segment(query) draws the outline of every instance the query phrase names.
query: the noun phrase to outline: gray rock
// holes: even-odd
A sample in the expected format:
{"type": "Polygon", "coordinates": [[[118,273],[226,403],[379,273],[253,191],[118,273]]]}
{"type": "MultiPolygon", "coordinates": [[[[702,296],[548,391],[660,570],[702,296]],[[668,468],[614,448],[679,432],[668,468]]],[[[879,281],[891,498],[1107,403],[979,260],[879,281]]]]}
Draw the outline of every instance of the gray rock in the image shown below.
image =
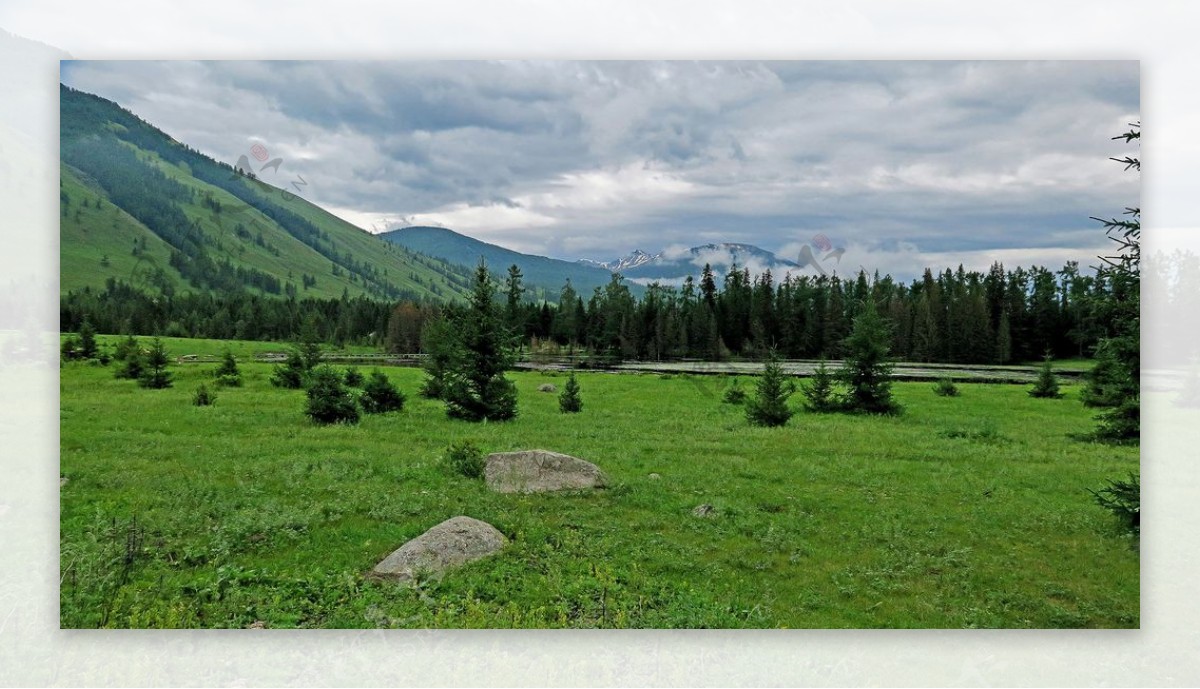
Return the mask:
{"type": "Polygon", "coordinates": [[[576,490],[603,487],[607,483],[599,468],[590,462],[563,454],[544,450],[527,450],[518,452],[494,453],[487,457],[484,474],[486,484],[494,491],[502,493],[532,493],[563,490],[576,490]]]}
{"type": "Polygon", "coordinates": [[[552,393],[557,391],[556,385],[545,383],[538,386],[538,392],[552,393]]]}
{"type": "Polygon", "coordinates": [[[657,473],[651,473],[647,476],[651,480],[659,480],[661,479],[661,475],[657,473]]]}
{"type": "Polygon", "coordinates": [[[714,517],[716,512],[715,508],[709,504],[702,504],[693,509],[692,514],[697,517],[706,518],[714,517]]]}
{"type": "Polygon", "coordinates": [[[465,516],[457,516],[438,524],[419,536],[407,542],[375,566],[371,573],[377,576],[408,582],[419,576],[436,576],[448,570],[495,553],[506,545],[507,540],[502,533],[488,523],[465,516]]]}

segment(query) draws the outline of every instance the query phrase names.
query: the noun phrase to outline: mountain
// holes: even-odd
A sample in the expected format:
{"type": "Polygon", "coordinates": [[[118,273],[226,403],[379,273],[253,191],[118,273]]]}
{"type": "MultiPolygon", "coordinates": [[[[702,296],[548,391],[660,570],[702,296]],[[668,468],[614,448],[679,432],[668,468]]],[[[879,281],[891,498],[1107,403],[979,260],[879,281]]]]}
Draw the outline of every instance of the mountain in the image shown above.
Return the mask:
{"type": "Polygon", "coordinates": [[[384,241],[300,197],[302,186],[284,190],[201,154],[110,101],[60,85],[60,290],[102,289],[110,278],[156,293],[248,291],[269,296],[332,297],[365,295],[377,299],[424,298],[443,300],[466,296],[471,269],[415,253],[384,241]]]}
{"type": "Polygon", "coordinates": [[[648,284],[655,281],[666,283],[678,283],[688,276],[698,277],[706,263],[711,265],[715,274],[724,275],[734,263],[740,268],[748,268],[752,274],[757,274],[768,268],[778,277],[787,272],[800,273],[803,267],[800,263],[780,257],[774,253],[749,244],[731,243],[718,243],[699,246],[680,250],[670,249],[652,255],[638,249],[623,258],[602,262],[590,261],[586,263],[619,272],[630,281],[640,284],[648,284]]]}
{"type": "MultiPolygon", "coordinates": [[[[475,239],[445,228],[421,226],[410,226],[377,235],[387,241],[415,252],[443,259],[451,263],[473,266],[483,257],[492,273],[503,277],[508,267],[515,264],[520,268],[525,286],[542,291],[541,295],[555,301],[561,288],[568,278],[577,292],[586,299],[596,287],[602,287],[610,282],[613,272],[603,267],[521,253],[475,239]]],[[[636,294],[642,289],[636,285],[629,285],[636,294]]]]}

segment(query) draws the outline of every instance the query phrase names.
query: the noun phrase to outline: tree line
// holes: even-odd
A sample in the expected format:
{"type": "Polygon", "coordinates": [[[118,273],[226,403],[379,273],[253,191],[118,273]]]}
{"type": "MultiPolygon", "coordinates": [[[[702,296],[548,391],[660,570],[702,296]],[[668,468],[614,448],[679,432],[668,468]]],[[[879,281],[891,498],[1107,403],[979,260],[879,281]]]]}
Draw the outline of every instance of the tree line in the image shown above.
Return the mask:
{"type": "MultiPolygon", "coordinates": [[[[1099,340],[1110,335],[1114,283],[1112,275],[1102,270],[1088,276],[1072,261],[1056,273],[1042,267],[1007,269],[997,262],[986,272],[946,269],[939,274],[927,269],[921,279],[909,284],[861,272],[854,277],[789,275],[777,284],[769,270],[753,277],[747,269],[733,269],[719,281],[709,265],[697,281],[689,276],[680,287],[652,283],[641,299],[635,298],[620,275],[585,299],[568,283],[562,288],[557,305],[525,299],[520,270],[513,265],[501,285],[503,319],[514,341],[534,345],[549,342],[617,360],[656,360],[678,358],[720,359],[732,356],[762,358],[770,349],[787,358],[841,358],[854,320],[870,302],[889,326],[890,350],[895,358],[915,361],[975,364],[1001,364],[1039,359],[1048,351],[1054,358],[1091,356],[1099,340]]],[[[448,307],[403,301],[392,310],[384,343],[391,352],[423,351],[421,332],[448,307]]]]}

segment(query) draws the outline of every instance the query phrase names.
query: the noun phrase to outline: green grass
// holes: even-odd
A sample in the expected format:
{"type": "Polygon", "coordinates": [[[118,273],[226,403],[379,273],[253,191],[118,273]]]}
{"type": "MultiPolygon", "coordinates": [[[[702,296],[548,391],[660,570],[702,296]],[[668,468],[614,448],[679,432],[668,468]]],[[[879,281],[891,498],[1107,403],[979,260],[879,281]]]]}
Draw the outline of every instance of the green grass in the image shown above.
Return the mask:
{"type": "Polygon", "coordinates": [[[214,407],[193,407],[190,396],[216,365],[174,365],[175,387],[157,392],[114,379],[109,368],[73,362],[61,368],[61,472],[61,623],[63,627],[242,627],[259,620],[271,627],[1130,627],[1139,626],[1139,563],[1136,545],[1085,492],[1138,467],[1138,449],[1085,443],[1069,437],[1093,426],[1072,385],[1065,400],[1033,400],[1020,385],[963,385],[961,398],[937,397],[925,382],[896,385],[906,412],[900,419],[798,413],[783,429],[751,428],[740,407],[720,403],[720,378],[580,373],[584,413],[560,415],[556,395],[535,392],[548,374],[516,373],[521,415],[512,423],[478,425],[447,420],[440,404],[417,397],[420,370],[386,369],[410,399],[401,413],[367,417],[356,427],[316,427],[303,416],[304,392],[273,389],[268,365],[243,363],[244,389],[218,389],[214,407]],[[612,487],[588,494],[498,495],[444,467],[441,456],[449,444],[471,439],[485,452],[545,447],[595,461],[610,475],[612,487]],[[364,574],[397,546],[443,520],[461,513],[493,523],[512,540],[502,553],[412,588],[367,579],[364,574]],[[690,511],[702,502],[716,506],[715,518],[697,519],[690,511]]]}

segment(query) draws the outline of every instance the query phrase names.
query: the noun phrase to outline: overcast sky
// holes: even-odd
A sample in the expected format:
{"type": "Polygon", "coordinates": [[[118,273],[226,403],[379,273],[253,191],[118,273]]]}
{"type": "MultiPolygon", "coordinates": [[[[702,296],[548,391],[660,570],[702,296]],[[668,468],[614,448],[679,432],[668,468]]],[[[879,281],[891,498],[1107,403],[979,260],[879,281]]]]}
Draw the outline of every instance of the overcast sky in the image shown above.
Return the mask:
{"type": "Polygon", "coordinates": [[[610,259],[631,252],[725,241],[751,243],[793,259],[819,233],[845,250],[841,269],[864,267],[908,279],[925,267],[1045,264],[1056,269],[1069,259],[1091,264],[1106,242],[1090,215],[1112,215],[1139,202],[1139,176],[1106,159],[1138,150],[1110,139],[1140,117],[1137,62],[200,62],[63,62],[63,82],[111,99],[178,139],[231,164],[259,143],[280,166],[260,171],[261,179],[283,186],[303,177],[303,196],[367,230],[380,231],[412,224],[437,224],[511,249],[563,258],[610,259]]]}

